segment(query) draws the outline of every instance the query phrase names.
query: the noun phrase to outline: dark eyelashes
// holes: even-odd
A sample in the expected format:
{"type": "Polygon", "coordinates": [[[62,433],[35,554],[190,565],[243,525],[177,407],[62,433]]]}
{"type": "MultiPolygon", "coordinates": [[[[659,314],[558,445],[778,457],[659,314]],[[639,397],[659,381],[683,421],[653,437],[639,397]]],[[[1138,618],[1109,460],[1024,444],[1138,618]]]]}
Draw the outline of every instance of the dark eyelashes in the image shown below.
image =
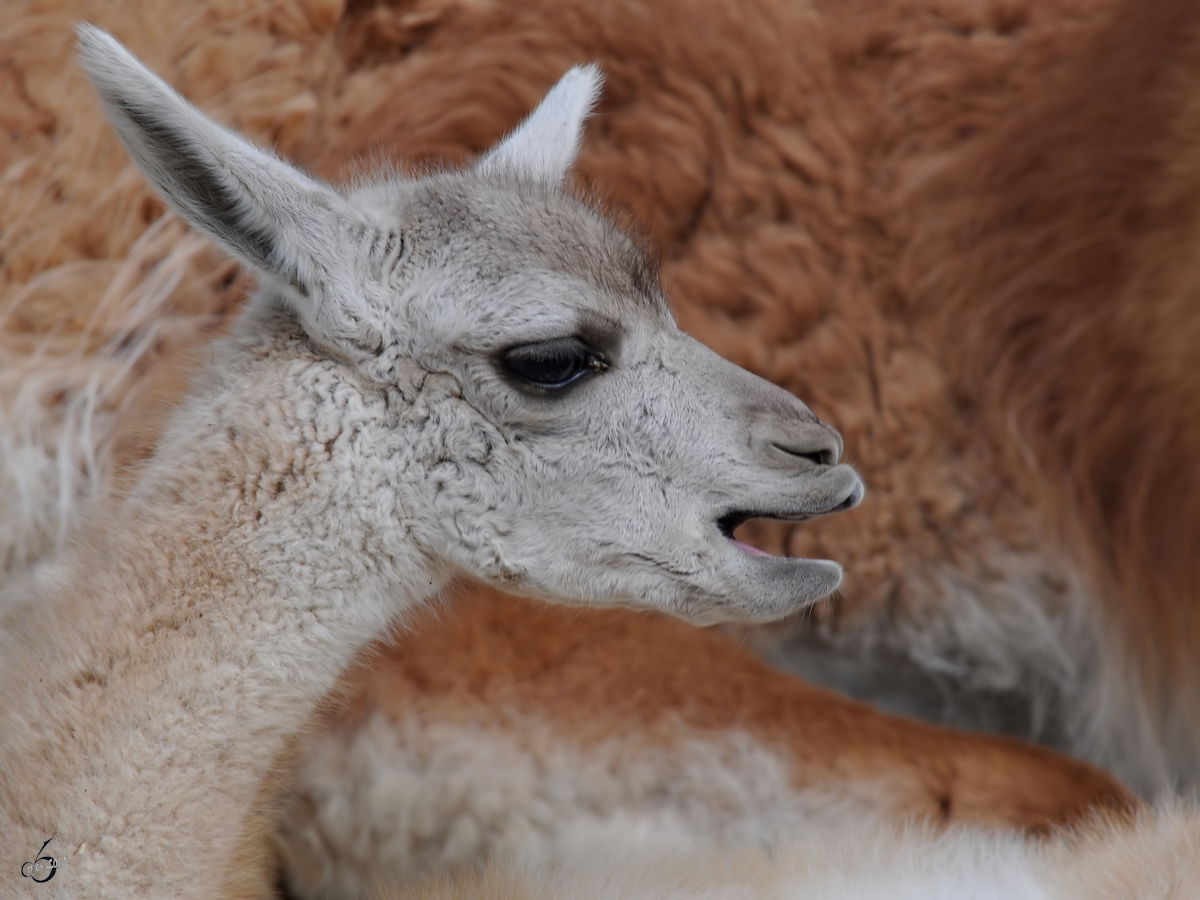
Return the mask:
{"type": "Polygon", "coordinates": [[[594,350],[578,337],[573,336],[519,345],[508,349],[501,354],[500,363],[507,373],[523,384],[548,392],[562,390],[608,368],[608,364],[599,352],[594,350]]]}

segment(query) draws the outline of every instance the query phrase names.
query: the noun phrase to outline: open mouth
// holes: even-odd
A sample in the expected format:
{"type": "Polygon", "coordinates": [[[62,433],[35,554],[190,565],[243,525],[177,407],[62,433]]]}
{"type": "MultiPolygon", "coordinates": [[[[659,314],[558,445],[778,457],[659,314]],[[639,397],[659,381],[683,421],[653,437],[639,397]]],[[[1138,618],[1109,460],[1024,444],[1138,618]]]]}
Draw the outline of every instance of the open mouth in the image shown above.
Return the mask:
{"type": "Polygon", "coordinates": [[[857,505],[862,499],[863,491],[859,486],[845,499],[831,508],[817,512],[807,511],[790,512],[751,510],[732,510],[720,516],[716,521],[717,529],[726,540],[741,552],[753,557],[777,558],[770,553],[736,539],[733,534],[737,528],[751,519],[760,519],[776,521],[802,522],[850,509],[857,505]]]}

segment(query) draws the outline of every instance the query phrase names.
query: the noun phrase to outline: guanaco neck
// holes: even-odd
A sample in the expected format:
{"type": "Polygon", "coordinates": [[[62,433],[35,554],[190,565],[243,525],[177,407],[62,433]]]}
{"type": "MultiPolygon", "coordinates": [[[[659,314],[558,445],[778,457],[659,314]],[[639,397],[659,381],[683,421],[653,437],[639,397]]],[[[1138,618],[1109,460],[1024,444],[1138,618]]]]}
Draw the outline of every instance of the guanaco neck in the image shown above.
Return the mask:
{"type": "MultiPolygon", "coordinates": [[[[128,496],[93,510],[65,556],[31,583],[0,623],[4,647],[0,681],[0,802],[26,841],[56,835],[59,853],[87,844],[58,888],[65,891],[82,876],[99,895],[185,890],[202,896],[227,863],[233,841],[275,759],[364,642],[384,631],[395,617],[440,590],[449,574],[399,537],[402,523],[378,520],[380,503],[356,494],[358,478],[381,482],[378,458],[365,469],[354,448],[355,431],[404,414],[399,393],[362,385],[286,330],[282,338],[259,341],[235,337],[222,346],[192,397],[176,412],[128,496]]],[[[385,516],[404,517],[410,499],[392,482],[399,499],[385,516]]],[[[403,454],[392,454],[395,480],[405,476],[403,454]]],[[[4,854],[27,852],[18,840],[4,854]]]]}

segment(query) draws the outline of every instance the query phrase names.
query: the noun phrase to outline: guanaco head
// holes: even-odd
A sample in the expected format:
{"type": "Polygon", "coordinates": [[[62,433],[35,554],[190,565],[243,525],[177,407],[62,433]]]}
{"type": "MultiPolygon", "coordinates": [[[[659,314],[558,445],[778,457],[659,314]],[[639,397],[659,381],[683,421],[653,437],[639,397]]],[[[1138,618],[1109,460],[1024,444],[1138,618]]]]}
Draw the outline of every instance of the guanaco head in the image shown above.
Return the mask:
{"type": "MultiPolygon", "coordinates": [[[[601,81],[595,66],[569,70],[521,126],[466,169],[412,178],[390,176],[342,194],[203,116],[102,31],[84,25],[79,31],[82,60],[131,156],[162,195],[190,223],[255,270],[262,284],[253,304],[285,309],[317,351],[354,379],[401,390],[423,424],[392,443],[397,467],[368,487],[404,495],[392,506],[364,493],[362,503],[403,510],[404,522],[381,520],[454,569],[559,603],[625,605],[663,610],[696,622],[773,619],[810,603],[838,586],[842,569],[833,561],[770,557],[732,539],[733,528],[752,516],[799,521],[853,507],[864,490],[853,469],[839,463],[841,438],[792,395],[721,358],[676,328],[653,267],[633,240],[563,187],[601,81]]],[[[361,426],[380,431],[380,439],[347,444],[342,453],[377,453],[396,423],[383,417],[361,426]]]]}

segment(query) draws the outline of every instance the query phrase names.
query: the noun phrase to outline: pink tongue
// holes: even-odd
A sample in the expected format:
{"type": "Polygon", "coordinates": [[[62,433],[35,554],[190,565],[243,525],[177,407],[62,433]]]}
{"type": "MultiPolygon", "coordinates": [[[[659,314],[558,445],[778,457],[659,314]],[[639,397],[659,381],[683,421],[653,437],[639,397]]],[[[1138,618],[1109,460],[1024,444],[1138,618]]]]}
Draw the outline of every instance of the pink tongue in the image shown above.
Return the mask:
{"type": "Polygon", "coordinates": [[[759,557],[772,557],[772,554],[765,552],[760,549],[731,538],[730,539],[731,543],[741,551],[749,555],[759,557]]]}

